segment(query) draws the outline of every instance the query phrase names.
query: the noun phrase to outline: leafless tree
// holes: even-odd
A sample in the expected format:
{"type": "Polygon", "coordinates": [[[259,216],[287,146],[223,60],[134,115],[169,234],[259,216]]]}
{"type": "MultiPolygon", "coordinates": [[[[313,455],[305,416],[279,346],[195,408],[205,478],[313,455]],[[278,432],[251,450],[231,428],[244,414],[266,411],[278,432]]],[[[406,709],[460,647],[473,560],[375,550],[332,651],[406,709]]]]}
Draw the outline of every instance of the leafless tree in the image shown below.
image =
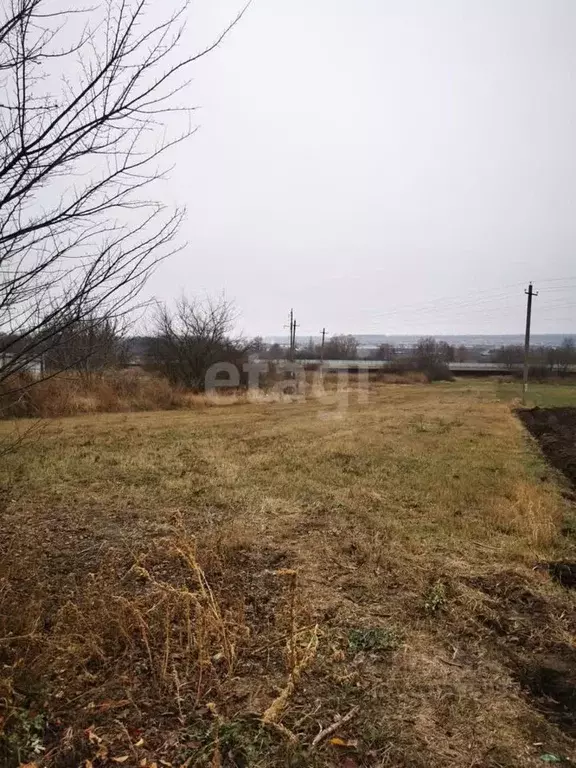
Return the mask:
{"type": "Polygon", "coordinates": [[[119,319],[107,317],[100,318],[88,317],[76,322],[62,322],[48,349],[42,355],[43,374],[50,375],[51,371],[73,370],[85,376],[101,374],[108,369],[120,367],[128,362],[128,353],[125,340],[123,336],[124,329],[119,319]]]}
{"type": "Polygon", "coordinates": [[[492,363],[493,362],[502,364],[511,369],[521,364],[524,359],[524,348],[520,345],[507,345],[499,348],[494,351],[491,356],[492,363]]]}
{"type": "Polygon", "coordinates": [[[449,380],[452,378],[448,363],[454,360],[454,348],[444,341],[439,342],[433,337],[421,337],[417,343],[414,352],[414,362],[417,369],[424,372],[430,381],[441,380],[449,380]]]}
{"type": "Polygon", "coordinates": [[[265,341],[262,336],[256,336],[250,340],[249,345],[249,350],[251,354],[258,355],[264,355],[268,349],[268,345],[265,341]]]}
{"type": "Polygon", "coordinates": [[[320,345],[316,343],[314,337],[309,337],[306,345],[300,347],[296,349],[295,356],[295,360],[312,360],[320,358],[320,345]]]}
{"type": "Polygon", "coordinates": [[[470,357],[470,350],[462,343],[455,351],[455,361],[460,363],[464,363],[469,361],[470,357]]]}
{"type": "Polygon", "coordinates": [[[438,343],[434,337],[423,337],[418,340],[414,352],[415,360],[419,368],[424,369],[427,367],[435,365],[441,362],[441,355],[438,347],[438,343]]]}
{"type": "Polygon", "coordinates": [[[357,359],[358,354],[358,341],[353,335],[333,335],[326,343],[324,353],[325,359],[332,359],[353,360],[357,359]]]}
{"type": "Polygon", "coordinates": [[[287,359],[287,348],[283,346],[276,342],[275,342],[270,345],[264,356],[268,359],[275,361],[283,360],[287,359]]]}
{"type": "Polygon", "coordinates": [[[374,359],[389,362],[393,360],[396,353],[396,351],[393,345],[389,343],[381,343],[375,351],[374,355],[374,359]]]}
{"type": "Polygon", "coordinates": [[[566,375],[571,367],[576,361],[576,345],[573,337],[565,337],[560,347],[558,347],[558,363],[557,367],[559,375],[566,375]]]}
{"type": "Polygon", "coordinates": [[[531,361],[534,361],[535,357],[539,354],[541,365],[546,365],[550,373],[556,372],[559,376],[564,376],[569,372],[570,368],[576,361],[576,349],[573,337],[565,337],[561,345],[554,347],[543,347],[531,350],[531,361]]]}
{"type": "Polygon", "coordinates": [[[456,352],[454,346],[445,341],[440,341],[437,346],[438,354],[440,360],[445,363],[451,363],[455,361],[456,352]]]}
{"type": "Polygon", "coordinates": [[[174,312],[165,306],[160,306],[156,314],[154,333],[148,352],[149,362],[153,368],[167,377],[171,383],[199,390],[204,389],[206,372],[214,363],[229,362],[235,364],[242,370],[242,363],[246,360],[250,345],[232,337],[236,316],[233,304],[222,298],[218,299],[192,300],[183,297],[177,302],[174,312]]]}
{"type": "Polygon", "coordinates": [[[415,348],[415,357],[416,361],[421,368],[425,368],[429,366],[454,362],[455,354],[455,350],[453,346],[444,341],[438,341],[433,337],[423,337],[419,339],[415,348]]]}
{"type": "Polygon", "coordinates": [[[28,368],[41,354],[58,346],[69,328],[79,328],[90,318],[119,318],[128,311],[156,262],[175,250],[174,238],[184,212],[151,200],[149,186],[164,174],[165,152],[192,133],[190,110],[179,105],[191,65],[217,46],[228,30],[206,49],[179,58],[178,49],[182,38],[185,4],[158,21],[157,8],[170,7],[155,3],[156,22],[149,21],[147,0],[105,0],[81,11],[68,2],[59,10],[55,0],[5,0],[0,11],[0,386],[9,392],[12,375],[28,368]],[[178,113],[184,118],[171,135],[166,126],[166,113],[178,113]]]}

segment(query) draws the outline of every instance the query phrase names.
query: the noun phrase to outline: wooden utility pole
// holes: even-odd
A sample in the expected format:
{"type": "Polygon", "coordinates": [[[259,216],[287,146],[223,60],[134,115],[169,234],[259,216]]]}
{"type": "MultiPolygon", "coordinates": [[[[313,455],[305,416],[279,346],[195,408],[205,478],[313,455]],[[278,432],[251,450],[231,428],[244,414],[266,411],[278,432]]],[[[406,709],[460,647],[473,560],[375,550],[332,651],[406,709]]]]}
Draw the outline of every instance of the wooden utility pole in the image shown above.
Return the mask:
{"type": "Polygon", "coordinates": [[[324,327],[321,332],[321,339],[322,337],[321,343],[320,356],[320,360],[323,361],[324,359],[324,354],[325,340],[326,330],[324,327]]]}
{"type": "Polygon", "coordinates": [[[539,294],[534,292],[532,283],[530,281],[528,289],[524,292],[527,296],[526,326],[525,333],[524,357],[523,376],[522,399],[522,404],[526,405],[526,396],[528,387],[529,365],[530,341],[531,324],[532,304],[532,298],[539,294]]]}

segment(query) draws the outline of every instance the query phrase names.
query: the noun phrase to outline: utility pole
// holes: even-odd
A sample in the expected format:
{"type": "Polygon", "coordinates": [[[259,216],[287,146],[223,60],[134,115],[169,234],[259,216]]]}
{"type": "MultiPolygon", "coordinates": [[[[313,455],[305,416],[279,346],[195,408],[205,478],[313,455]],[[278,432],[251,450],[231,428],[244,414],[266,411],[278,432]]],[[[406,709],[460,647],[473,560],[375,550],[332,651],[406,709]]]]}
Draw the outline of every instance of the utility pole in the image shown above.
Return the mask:
{"type": "Polygon", "coordinates": [[[299,326],[295,318],[293,309],[291,309],[289,316],[289,346],[288,359],[292,362],[294,361],[296,344],[296,328],[299,326]]]}
{"type": "Polygon", "coordinates": [[[288,359],[293,361],[294,342],[295,334],[295,326],[294,313],[292,308],[289,315],[289,346],[288,359]]]}
{"type": "Polygon", "coordinates": [[[324,327],[321,332],[322,339],[321,344],[320,355],[320,359],[323,363],[324,357],[325,337],[326,333],[326,329],[324,327]]]}
{"type": "Polygon", "coordinates": [[[526,405],[526,397],[528,386],[529,364],[530,340],[532,306],[532,298],[539,294],[534,292],[532,283],[530,281],[528,289],[524,291],[527,296],[526,327],[525,334],[524,357],[523,376],[522,399],[522,404],[526,405]]]}
{"type": "Polygon", "coordinates": [[[298,325],[298,324],[295,317],[293,320],[292,342],[291,347],[291,359],[293,362],[295,357],[296,341],[296,329],[298,325]]]}

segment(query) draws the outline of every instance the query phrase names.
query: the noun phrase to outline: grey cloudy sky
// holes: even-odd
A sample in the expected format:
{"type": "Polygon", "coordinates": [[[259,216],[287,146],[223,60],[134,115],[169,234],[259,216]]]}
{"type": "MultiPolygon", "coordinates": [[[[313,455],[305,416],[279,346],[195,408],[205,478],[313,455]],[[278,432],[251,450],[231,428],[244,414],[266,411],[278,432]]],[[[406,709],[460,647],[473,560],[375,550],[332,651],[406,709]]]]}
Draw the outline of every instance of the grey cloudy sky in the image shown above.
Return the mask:
{"type": "MultiPolygon", "coordinates": [[[[197,65],[187,96],[202,108],[196,114],[201,130],[180,149],[165,194],[189,207],[183,234],[189,243],[186,250],[161,266],[150,286],[155,295],[166,300],[184,290],[189,294],[225,292],[241,311],[240,327],[248,334],[281,334],[291,305],[298,315],[302,335],[315,334],[324,325],[330,333],[511,333],[523,330],[524,284],[532,279],[541,293],[534,305],[534,333],[576,331],[576,46],[576,3],[571,0],[256,0],[221,48],[197,65]]],[[[239,0],[194,0],[185,44],[192,49],[212,38],[239,9],[239,0]]]]}

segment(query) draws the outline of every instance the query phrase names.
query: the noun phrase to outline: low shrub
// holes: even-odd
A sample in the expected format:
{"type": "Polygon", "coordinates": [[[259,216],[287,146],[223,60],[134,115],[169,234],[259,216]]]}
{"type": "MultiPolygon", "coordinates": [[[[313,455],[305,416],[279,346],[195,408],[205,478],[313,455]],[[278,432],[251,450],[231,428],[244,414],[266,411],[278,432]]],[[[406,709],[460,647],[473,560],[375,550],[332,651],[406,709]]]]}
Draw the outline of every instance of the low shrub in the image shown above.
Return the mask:
{"type": "Polygon", "coordinates": [[[454,377],[448,365],[442,362],[436,362],[428,365],[423,371],[424,374],[428,382],[445,381],[454,381],[454,377]]]}

